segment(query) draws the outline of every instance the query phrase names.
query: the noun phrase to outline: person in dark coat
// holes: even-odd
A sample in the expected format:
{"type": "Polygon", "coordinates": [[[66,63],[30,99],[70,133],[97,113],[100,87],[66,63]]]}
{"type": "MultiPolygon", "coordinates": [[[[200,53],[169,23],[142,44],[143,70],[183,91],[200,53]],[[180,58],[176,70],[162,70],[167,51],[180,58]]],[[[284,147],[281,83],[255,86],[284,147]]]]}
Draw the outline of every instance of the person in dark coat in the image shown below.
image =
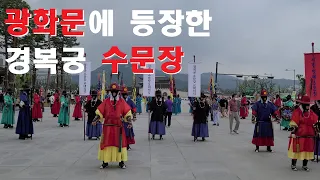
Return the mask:
{"type": "Polygon", "coordinates": [[[164,101],[162,99],[162,94],[160,90],[157,90],[156,93],[156,98],[155,98],[148,104],[149,108],[148,110],[152,113],[151,116],[151,120],[149,128],[149,133],[153,134],[152,135],[152,139],[154,140],[155,139],[155,135],[160,135],[160,139],[161,141],[164,134],[165,136],[165,127],[164,118],[166,111],[167,108],[164,101]]]}
{"type": "Polygon", "coordinates": [[[31,115],[30,100],[30,96],[29,98],[30,92],[30,91],[29,87],[25,85],[23,88],[22,92],[20,94],[20,108],[17,123],[16,130],[16,134],[19,134],[19,138],[20,140],[24,140],[28,138],[30,138],[33,136],[28,136],[34,134],[33,123],[31,115]]]}
{"type": "Polygon", "coordinates": [[[194,141],[197,141],[198,137],[202,137],[202,140],[205,141],[205,137],[209,137],[208,122],[207,118],[208,118],[210,110],[210,106],[209,105],[205,100],[206,96],[202,92],[201,95],[200,99],[199,99],[194,102],[193,109],[193,118],[192,135],[194,137],[194,141]]]}
{"type": "MultiPolygon", "coordinates": [[[[314,105],[312,105],[310,109],[318,116],[318,121],[316,125],[316,128],[319,128],[320,120],[320,100],[316,100],[314,105]]],[[[315,157],[312,161],[315,161],[316,162],[318,158],[316,158],[316,157],[320,155],[320,141],[319,134],[317,134],[315,140],[316,138],[316,144],[315,142],[316,147],[314,149],[314,153],[315,157]]]]}
{"type": "Polygon", "coordinates": [[[88,114],[88,117],[86,131],[86,135],[90,141],[93,138],[91,137],[96,137],[98,140],[101,135],[102,131],[102,127],[100,122],[97,122],[97,125],[92,125],[92,122],[96,115],[96,112],[97,108],[102,102],[101,100],[97,99],[97,92],[95,91],[91,91],[91,93],[92,99],[86,102],[85,107],[84,105],[85,110],[88,114]]]}

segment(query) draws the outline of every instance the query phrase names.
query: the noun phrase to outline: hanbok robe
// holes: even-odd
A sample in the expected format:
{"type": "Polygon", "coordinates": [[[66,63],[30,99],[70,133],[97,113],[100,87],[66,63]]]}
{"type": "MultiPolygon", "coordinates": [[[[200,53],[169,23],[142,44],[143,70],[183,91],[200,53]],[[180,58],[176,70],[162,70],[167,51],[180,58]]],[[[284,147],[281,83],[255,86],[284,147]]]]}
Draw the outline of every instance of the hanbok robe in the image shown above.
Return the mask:
{"type": "Polygon", "coordinates": [[[181,98],[177,98],[177,113],[180,114],[181,112],[181,98]]]}
{"type": "Polygon", "coordinates": [[[248,102],[246,97],[242,97],[240,104],[241,104],[240,109],[240,117],[244,118],[248,117],[249,112],[248,109],[248,102]]]}
{"type": "Polygon", "coordinates": [[[58,119],[58,123],[61,125],[69,125],[70,121],[69,112],[69,99],[63,95],[62,95],[60,99],[61,105],[61,106],[58,119]]]}
{"type": "Polygon", "coordinates": [[[205,102],[199,102],[199,100],[195,100],[193,106],[193,122],[192,131],[191,135],[195,137],[195,138],[202,137],[202,138],[209,137],[208,122],[207,118],[208,118],[210,110],[210,105],[205,102]]]}
{"type": "Polygon", "coordinates": [[[150,107],[151,114],[151,118],[149,128],[149,133],[153,135],[165,135],[165,128],[164,115],[165,117],[167,107],[164,101],[158,101],[155,99],[151,101],[149,105],[150,107]]]}
{"type": "Polygon", "coordinates": [[[86,136],[89,138],[95,137],[98,138],[101,136],[102,130],[102,126],[100,122],[99,121],[96,125],[92,125],[93,119],[94,119],[96,115],[96,111],[98,107],[102,102],[102,101],[98,99],[95,101],[91,100],[87,101],[87,102],[84,107],[88,115],[86,131],[86,136]]]}
{"type": "Polygon", "coordinates": [[[14,121],[15,109],[14,98],[8,94],[4,96],[4,104],[2,112],[2,115],[1,124],[8,125],[12,125],[16,122],[14,121]]]}
{"type": "Polygon", "coordinates": [[[103,132],[101,137],[98,155],[98,160],[105,162],[103,163],[127,161],[128,160],[127,151],[127,142],[126,135],[121,118],[122,116],[125,122],[128,116],[132,116],[131,109],[130,107],[123,98],[116,98],[115,104],[113,97],[106,99],[97,107],[96,113],[100,118],[101,121],[103,121],[103,132]]]}
{"type": "Polygon", "coordinates": [[[56,93],[54,95],[54,102],[52,107],[51,112],[53,115],[58,115],[60,111],[60,106],[61,106],[60,102],[59,95],[60,94],[56,93]]]}
{"type": "Polygon", "coordinates": [[[189,113],[193,113],[193,110],[194,98],[189,98],[189,113]]]}
{"type": "Polygon", "coordinates": [[[140,97],[136,97],[136,103],[137,113],[140,113],[138,114],[142,113],[142,98],[140,97]]]}
{"type": "Polygon", "coordinates": [[[76,96],[75,99],[76,104],[74,109],[73,116],[75,118],[82,118],[82,107],[81,100],[80,96],[76,96]]]}
{"type": "Polygon", "coordinates": [[[286,102],[285,101],[284,106],[281,113],[281,118],[282,116],[280,126],[288,129],[289,127],[290,129],[290,122],[292,114],[294,104],[292,100],[290,100],[286,102]]]}
{"type": "Polygon", "coordinates": [[[281,109],[282,103],[281,98],[277,98],[274,102],[274,104],[277,108],[277,111],[275,113],[276,116],[280,117],[281,116],[280,111],[280,107],[281,109]]]}
{"type": "Polygon", "coordinates": [[[303,112],[302,107],[301,107],[294,110],[292,116],[290,123],[290,126],[298,128],[295,134],[297,138],[290,138],[289,140],[288,151],[288,157],[292,159],[303,160],[310,160],[314,159],[314,155],[315,143],[314,144],[315,131],[313,125],[317,122],[318,118],[316,114],[312,111],[307,112],[303,112]]]}
{"type": "MultiPolygon", "coordinates": [[[[128,124],[129,123],[123,120],[123,124],[126,136],[127,142],[130,146],[130,144],[135,144],[135,138],[134,140],[135,133],[134,135],[133,127],[129,129],[128,127],[127,129],[128,124]]],[[[125,98],[125,100],[130,107],[131,108],[131,112],[132,114],[136,112],[136,106],[132,100],[131,100],[128,96],[126,100],[125,98]]]]}
{"type": "Polygon", "coordinates": [[[20,108],[17,122],[16,129],[16,134],[23,135],[21,136],[26,136],[32,134],[34,134],[33,123],[31,116],[30,102],[28,96],[29,95],[25,92],[22,92],[20,95],[20,108]]]}
{"type": "Polygon", "coordinates": [[[149,109],[149,105],[152,100],[152,97],[147,97],[146,100],[146,111],[147,113],[149,109]]]}
{"type": "Polygon", "coordinates": [[[252,114],[257,117],[256,118],[256,122],[253,135],[252,144],[253,144],[257,146],[274,146],[274,137],[273,126],[271,116],[275,113],[277,109],[275,105],[272,103],[268,101],[264,103],[261,101],[257,101],[252,107],[252,114]]]}
{"type": "Polygon", "coordinates": [[[212,115],[213,124],[219,124],[219,120],[220,116],[219,111],[219,103],[217,102],[213,103],[212,102],[211,108],[212,112],[211,116],[212,115]]]}
{"type": "MultiPolygon", "coordinates": [[[[318,116],[318,121],[320,121],[320,103],[319,105],[316,101],[316,104],[312,105],[310,109],[318,116]]],[[[316,138],[317,142],[315,143],[316,147],[315,145],[314,151],[315,155],[320,155],[320,140],[319,136],[316,138]]]]}
{"type": "Polygon", "coordinates": [[[41,99],[40,95],[36,93],[35,93],[33,97],[33,101],[34,103],[32,107],[32,119],[41,119],[43,117],[42,114],[41,99]]]}
{"type": "Polygon", "coordinates": [[[178,113],[178,100],[175,96],[175,98],[173,98],[173,114],[177,115],[178,113]]]}

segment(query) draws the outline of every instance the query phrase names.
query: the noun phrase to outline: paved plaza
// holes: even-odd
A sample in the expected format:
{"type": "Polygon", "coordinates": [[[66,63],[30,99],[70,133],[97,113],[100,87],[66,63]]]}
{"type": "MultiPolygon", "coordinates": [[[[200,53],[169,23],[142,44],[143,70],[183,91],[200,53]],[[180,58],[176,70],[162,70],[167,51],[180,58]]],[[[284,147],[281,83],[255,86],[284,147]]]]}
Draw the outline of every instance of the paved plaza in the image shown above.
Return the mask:
{"type": "MultiPolygon", "coordinates": [[[[209,125],[210,137],[204,142],[193,142],[191,135],[192,120],[186,103],[183,108],[185,113],[173,117],[172,127],[167,128],[167,134],[163,140],[148,141],[147,126],[148,128],[147,113],[140,115],[134,125],[136,143],[129,152],[129,159],[127,163],[127,169],[119,169],[116,163],[107,169],[99,170],[100,163],[97,159],[97,150],[99,141],[91,140],[83,141],[83,121],[71,121],[69,128],[59,128],[57,122],[57,118],[53,118],[48,109],[45,110],[43,122],[34,123],[35,131],[33,140],[19,141],[14,129],[6,129],[0,128],[0,180],[126,180],[203,180],[299,180],[303,179],[318,180],[320,176],[320,164],[309,162],[310,172],[298,171],[293,173],[290,168],[290,161],[287,157],[288,132],[280,131],[278,124],[274,124],[275,134],[275,142],[274,153],[261,152],[256,154],[251,143],[253,127],[249,119],[241,121],[239,135],[229,135],[228,119],[222,119],[219,127],[209,125]]],[[[298,162],[299,169],[303,163],[298,162]]]]}

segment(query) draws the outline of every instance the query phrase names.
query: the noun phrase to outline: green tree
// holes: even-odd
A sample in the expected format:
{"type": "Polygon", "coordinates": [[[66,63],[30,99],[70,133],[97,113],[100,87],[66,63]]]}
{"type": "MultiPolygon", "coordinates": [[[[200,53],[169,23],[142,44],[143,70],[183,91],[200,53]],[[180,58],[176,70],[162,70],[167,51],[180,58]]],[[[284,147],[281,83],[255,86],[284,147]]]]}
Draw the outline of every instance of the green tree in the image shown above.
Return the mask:
{"type": "Polygon", "coordinates": [[[306,87],[305,83],[306,83],[305,81],[305,77],[303,75],[299,74],[295,76],[298,78],[300,86],[300,92],[298,93],[305,94],[306,92],[306,87]]]}
{"type": "MultiPolygon", "coordinates": [[[[60,74],[60,76],[58,75],[56,76],[57,80],[57,87],[61,87],[61,89],[62,89],[66,88],[64,87],[65,83],[64,78],[63,66],[62,57],[72,57],[77,56],[76,53],[67,53],[63,52],[63,48],[67,47],[70,48],[75,47],[80,45],[80,44],[77,39],[77,37],[65,37],[62,32],[62,28],[60,24],[58,24],[57,29],[57,36],[53,37],[50,38],[52,48],[56,48],[57,52],[58,65],[57,66],[57,74],[60,74]]],[[[59,15],[58,17],[61,22],[62,18],[61,15],[60,17],[59,15]]]]}

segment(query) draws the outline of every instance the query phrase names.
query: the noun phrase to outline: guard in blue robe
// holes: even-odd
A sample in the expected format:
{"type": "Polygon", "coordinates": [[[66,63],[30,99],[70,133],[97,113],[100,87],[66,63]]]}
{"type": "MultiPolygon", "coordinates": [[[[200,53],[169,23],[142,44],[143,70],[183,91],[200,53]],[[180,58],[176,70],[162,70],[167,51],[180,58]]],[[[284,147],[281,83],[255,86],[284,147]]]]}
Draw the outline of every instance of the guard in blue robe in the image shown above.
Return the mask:
{"type": "Polygon", "coordinates": [[[34,134],[33,123],[31,116],[31,110],[29,97],[30,89],[26,86],[24,86],[23,90],[20,95],[20,108],[17,122],[16,129],[16,134],[19,134],[19,138],[20,140],[24,140],[32,137],[32,134],[34,134]]]}
{"type": "Polygon", "coordinates": [[[193,113],[193,108],[194,98],[190,97],[189,98],[189,113],[193,114],[191,113],[193,113]]]}
{"type": "MultiPolygon", "coordinates": [[[[123,124],[126,136],[127,144],[127,150],[131,150],[130,144],[135,144],[135,141],[134,136],[135,136],[133,128],[134,127],[128,128],[129,123],[124,121],[123,120],[123,124]]],[[[128,95],[128,91],[127,87],[123,87],[122,90],[122,96],[130,107],[131,107],[131,111],[133,115],[133,121],[137,120],[136,119],[136,106],[134,102],[132,101],[128,95]]]]}
{"type": "Polygon", "coordinates": [[[178,93],[177,98],[177,113],[180,114],[181,112],[181,101],[182,101],[178,93]]]}
{"type": "Polygon", "coordinates": [[[142,99],[140,94],[138,94],[136,98],[136,103],[137,113],[141,114],[142,112],[142,99]]]}

